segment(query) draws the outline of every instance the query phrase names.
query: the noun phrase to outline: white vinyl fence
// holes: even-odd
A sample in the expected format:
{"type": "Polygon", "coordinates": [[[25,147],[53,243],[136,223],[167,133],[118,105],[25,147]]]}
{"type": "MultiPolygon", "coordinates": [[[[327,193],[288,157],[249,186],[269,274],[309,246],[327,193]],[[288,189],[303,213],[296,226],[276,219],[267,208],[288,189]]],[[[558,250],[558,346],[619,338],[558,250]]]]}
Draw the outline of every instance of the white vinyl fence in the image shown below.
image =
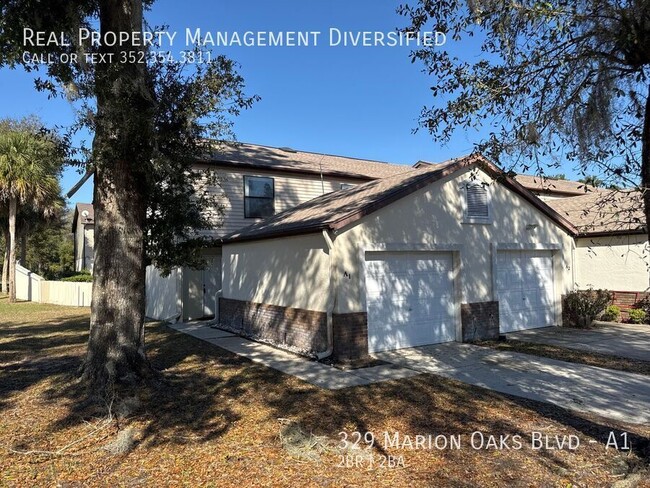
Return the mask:
{"type": "Polygon", "coordinates": [[[21,264],[16,264],[16,295],[17,299],[30,301],[41,302],[41,285],[43,278],[20,265],[21,264]]]}
{"type": "Polygon", "coordinates": [[[172,270],[171,274],[166,277],[162,277],[157,268],[150,264],[146,269],[146,316],[156,320],[174,320],[180,316],[180,311],[181,305],[179,296],[181,273],[176,269],[172,270]]]}
{"type": "MultiPolygon", "coordinates": [[[[92,282],[76,282],[48,281],[17,263],[16,284],[16,294],[18,299],[36,302],[54,304],[67,306],[90,307],[92,294],[92,282]]],[[[181,272],[175,268],[168,277],[162,277],[157,269],[153,266],[148,266],[146,270],[146,316],[158,320],[177,320],[180,316],[181,304],[180,300],[181,272]]]]}
{"type": "Polygon", "coordinates": [[[42,277],[17,264],[16,267],[16,297],[21,300],[69,306],[86,307],[90,307],[92,294],[92,283],[88,282],[73,282],[51,281],[44,280],[42,277]]]}

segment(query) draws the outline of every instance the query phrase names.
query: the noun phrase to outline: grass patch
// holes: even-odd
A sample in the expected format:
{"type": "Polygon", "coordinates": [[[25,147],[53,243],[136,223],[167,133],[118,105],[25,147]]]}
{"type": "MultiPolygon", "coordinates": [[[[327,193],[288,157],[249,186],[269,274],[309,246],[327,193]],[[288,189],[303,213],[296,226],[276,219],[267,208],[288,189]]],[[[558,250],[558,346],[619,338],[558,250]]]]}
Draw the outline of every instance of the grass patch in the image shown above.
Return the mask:
{"type": "Polygon", "coordinates": [[[650,452],[650,427],[613,422],[593,415],[573,413],[547,404],[507,396],[430,375],[335,391],[323,390],[156,323],[146,324],[149,360],[164,375],[164,386],[140,390],[136,398],[124,399],[114,408],[115,420],[105,427],[102,411],[84,406],[75,376],[84,354],[88,330],[88,310],[21,303],[10,305],[0,301],[0,486],[240,486],[244,483],[259,486],[439,486],[462,487],[485,486],[607,486],[640,472],[644,480],[650,452]],[[401,436],[431,435],[460,436],[462,449],[402,449],[385,444],[384,432],[392,437],[396,431],[401,436]],[[533,430],[553,436],[577,435],[581,446],[575,450],[533,450],[529,440],[533,430]],[[487,436],[522,436],[521,449],[471,448],[470,439],[475,431],[487,436]],[[373,449],[339,449],[340,432],[372,432],[377,440],[373,449]],[[628,432],[633,451],[623,452],[604,448],[610,432],[628,432]],[[15,452],[54,451],[79,439],[64,455],[20,454],[15,452]],[[385,456],[402,457],[403,466],[389,468],[385,456]]]}
{"type": "Polygon", "coordinates": [[[553,345],[535,343],[510,339],[504,341],[481,341],[474,343],[477,345],[487,347],[498,350],[523,353],[538,356],[569,362],[594,366],[615,370],[639,374],[650,375],[650,362],[624,358],[599,353],[595,353],[553,345]]]}

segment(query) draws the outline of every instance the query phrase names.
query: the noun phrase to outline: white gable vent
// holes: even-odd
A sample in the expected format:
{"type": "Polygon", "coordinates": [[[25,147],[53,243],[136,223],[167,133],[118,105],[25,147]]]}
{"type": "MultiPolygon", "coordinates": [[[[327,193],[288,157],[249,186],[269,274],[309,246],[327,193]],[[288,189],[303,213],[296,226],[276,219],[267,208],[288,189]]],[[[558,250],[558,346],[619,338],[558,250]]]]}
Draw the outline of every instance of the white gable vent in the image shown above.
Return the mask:
{"type": "Polygon", "coordinates": [[[469,217],[482,217],[487,218],[489,214],[488,211],[487,189],[480,183],[467,184],[467,213],[469,217]]]}
{"type": "Polygon", "coordinates": [[[489,204],[489,191],[488,186],[479,182],[468,182],[464,185],[465,193],[465,206],[464,219],[466,223],[489,223],[491,218],[489,204]]]}

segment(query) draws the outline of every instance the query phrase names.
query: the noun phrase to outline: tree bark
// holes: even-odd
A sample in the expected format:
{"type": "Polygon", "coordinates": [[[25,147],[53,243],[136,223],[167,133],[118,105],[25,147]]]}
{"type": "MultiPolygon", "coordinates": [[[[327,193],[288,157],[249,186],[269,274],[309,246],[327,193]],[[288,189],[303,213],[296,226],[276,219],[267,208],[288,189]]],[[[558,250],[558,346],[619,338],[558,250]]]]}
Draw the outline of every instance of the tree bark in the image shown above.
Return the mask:
{"type": "Polygon", "coordinates": [[[645,103],[645,113],[643,121],[643,133],[641,141],[641,184],[643,195],[643,209],[645,216],[646,233],[650,238],[650,85],[648,85],[648,96],[645,103]]]}
{"type": "Polygon", "coordinates": [[[9,264],[10,236],[8,228],[5,228],[4,231],[5,245],[5,249],[3,261],[2,276],[1,288],[0,291],[3,293],[8,293],[8,286],[9,264]]]}
{"type": "MultiPolygon", "coordinates": [[[[101,52],[112,53],[113,62],[96,64],[97,117],[93,149],[95,168],[94,204],[95,208],[94,275],[89,339],[86,358],[82,370],[82,377],[95,392],[103,392],[114,383],[137,383],[151,372],[145,353],[144,330],[145,297],[144,228],[153,135],[153,98],[144,64],[120,63],[120,51],[140,51],[142,47],[124,46],[101,46],[101,52]]],[[[127,32],[142,31],[142,0],[100,0],[99,5],[100,31],[127,32]]]]}
{"type": "Polygon", "coordinates": [[[16,197],[9,197],[9,242],[8,246],[9,250],[9,280],[8,284],[9,292],[9,302],[12,303],[16,301],[16,251],[15,253],[16,245],[16,225],[17,203],[16,197]]]}

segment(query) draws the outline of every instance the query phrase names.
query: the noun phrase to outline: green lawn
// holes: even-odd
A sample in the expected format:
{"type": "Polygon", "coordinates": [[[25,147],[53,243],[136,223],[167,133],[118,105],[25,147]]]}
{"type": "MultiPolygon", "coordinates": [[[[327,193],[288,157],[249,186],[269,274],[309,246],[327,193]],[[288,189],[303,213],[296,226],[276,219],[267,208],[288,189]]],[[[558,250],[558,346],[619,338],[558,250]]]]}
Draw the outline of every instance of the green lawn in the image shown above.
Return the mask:
{"type": "Polygon", "coordinates": [[[114,399],[111,422],[105,422],[106,407],[81,403],[84,391],[74,379],[84,354],[88,328],[88,310],[26,303],[11,305],[0,299],[0,486],[452,486],[611,486],[613,482],[642,480],[638,486],[650,486],[646,476],[650,446],[650,428],[616,423],[598,417],[568,412],[556,407],[499,394],[429,375],[333,392],[322,390],[155,323],[147,324],[148,355],[153,365],[162,372],[164,381],[158,388],[148,387],[131,399],[114,399]],[[402,449],[384,444],[384,432],[392,436],[439,435],[461,439],[460,449],[402,449]],[[378,442],[370,452],[336,449],[340,432],[373,432],[378,442]],[[529,440],[535,430],[551,437],[576,436],[581,441],[578,449],[533,449],[529,440]],[[604,448],[610,431],[617,435],[627,431],[633,448],[631,453],[604,448]],[[134,441],[131,452],[116,455],[103,448],[129,436],[134,441]],[[501,450],[486,443],[491,437],[509,436],[501,450]],[[484,448],[473,449],[470,436],[484,435],[484,448]],[[512,441],[514,436],[522,438],[520,449],[512,441]]]}

